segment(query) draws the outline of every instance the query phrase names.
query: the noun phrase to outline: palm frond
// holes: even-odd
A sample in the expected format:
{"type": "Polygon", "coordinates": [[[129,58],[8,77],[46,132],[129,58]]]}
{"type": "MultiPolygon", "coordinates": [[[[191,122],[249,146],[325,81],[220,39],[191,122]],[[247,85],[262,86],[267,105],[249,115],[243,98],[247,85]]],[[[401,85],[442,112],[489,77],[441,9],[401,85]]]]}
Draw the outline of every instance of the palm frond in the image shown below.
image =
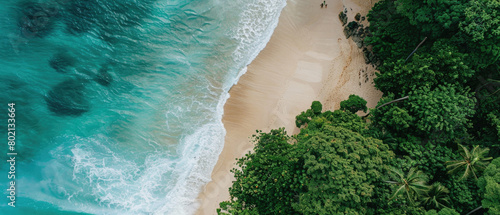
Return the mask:
{"type": "Polygon", "coordinates": [[[482,148],[477,145],[473,147],[472,151],[469,151],[468,148],[458,143],[460,154],[464,160],[448,161],[444,163],[447,164],[446,168],[449,169],[448,174],[453,174],[462,171],[460,179],[461,180],[468,178],[471,175],[473,175],[476,180],[478,178],[476,172],[479,170],[484,170],[489,162],[492,158],[491,157],[485,158],[489,151],[489,148],[482,148]]]}
{"type": "Polygon", "coordinates": [[[391,168],[389,173],[389,177],[391,177],[392,181],[385,181],[396,186],[394,192],[390,198],[390,200],[394,199],[397,196],[403,195],[403,197],[407,199],[412,205],[415,205],[415,201],[423,194],[428,191],[428,186],[426,185],[428,177],[421,171],[420,171],[415,168],[411,168],[406,175],[399,169],[391,168]]]}
{"type": "Polygon", "coordinates": [[[440,209],[450,204],[450,200],[448,194],[449,194],[449,190],[438,182],[436,182],[430,186],[428,190],[423,196],[421,199],[421,203],[428,209],[440,209]]]}

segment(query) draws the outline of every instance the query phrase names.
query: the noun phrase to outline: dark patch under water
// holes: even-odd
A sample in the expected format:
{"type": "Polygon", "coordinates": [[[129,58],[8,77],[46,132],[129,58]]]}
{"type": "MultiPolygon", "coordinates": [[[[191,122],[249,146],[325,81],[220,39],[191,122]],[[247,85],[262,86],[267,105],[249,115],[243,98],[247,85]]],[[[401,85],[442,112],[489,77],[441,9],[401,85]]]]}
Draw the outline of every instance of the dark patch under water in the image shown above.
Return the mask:
{"type": "Polygon", "coordinates": [[[95,82],[103,86],[109,86],[113,80],[112,76],[111,76],[108,71],[109,67],[106,63],[106,65],[102,65],[98,72],[93,79],[95,82]]]}
{"type": "Polygon", "coordinates": [[[86,86],[87,81],[83,79],[69,79],[62,82],[57,85],[50,90],[46,99],[49,110],[58,115],[67,116],[79,116],[86,112],[90,111],[90,104],[84,94],[86,86]]]}
{"type": "Polygon", "coordinates": [[[112,29],[135,26],[140,24],[140,23],[148,14],[151,2],[153,1],[139,1],[141,2],[125,0],[118,1],[90,0],[73,0],[66,4],[65,3],[66,13],[70,16],[65,19],[68,32],[75,34],[85,33],[94,29],[112,29]]]}
{"type": "Polygon", "coordinates": [[[54,25],[56,18],[59,13],[59,9],[56,5],[46,4],[42,4],[34,2],[26,2],[21,5],[20,9],[21,14],[19,18],[19,26],[21,31],[23,35],[27,37],[31,37],[35,36],[42,37],[47,35],[54,29],[54,25]]]}
{"type": "Polygon", "coordinates": [[[70,68],[70,67],[74,67],[76,63],[76,58],[72,56],[67,52],[59,52],[55,54],[54,55],[49,61],[49,65],[58,72],[61,73],[67,73],[70,68]]]}

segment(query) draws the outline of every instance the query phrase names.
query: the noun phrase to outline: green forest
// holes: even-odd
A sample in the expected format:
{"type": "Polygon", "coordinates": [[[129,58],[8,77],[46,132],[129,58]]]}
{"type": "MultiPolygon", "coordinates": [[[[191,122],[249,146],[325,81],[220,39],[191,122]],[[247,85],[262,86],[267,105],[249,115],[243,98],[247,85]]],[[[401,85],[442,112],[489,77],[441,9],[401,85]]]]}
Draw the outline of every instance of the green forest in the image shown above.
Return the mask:
{"type": "Polygon", "coordinates": [[[380,63],[377,68],[379,72],[374,80],[376,88],[384,93],[375,109],[367,109],[365,100],[354,94],[340,104],[340,110],[323,110],[321,102],[314,101],[310,108],[296,117],[296,126],[301,129],[299,134],[289,136],[282,128],[266,132],[258,131],[253,137],[255,149],[236,161],[239,167],[232,170],[236,179],[229,191],[232,200],[220,203],[218,214],[421,214],[429,215],[462,214],[500,214],[500,0],[382,0],[375,4],[367,16],[370,25],[364,42],[369,45],[380,63]]]}

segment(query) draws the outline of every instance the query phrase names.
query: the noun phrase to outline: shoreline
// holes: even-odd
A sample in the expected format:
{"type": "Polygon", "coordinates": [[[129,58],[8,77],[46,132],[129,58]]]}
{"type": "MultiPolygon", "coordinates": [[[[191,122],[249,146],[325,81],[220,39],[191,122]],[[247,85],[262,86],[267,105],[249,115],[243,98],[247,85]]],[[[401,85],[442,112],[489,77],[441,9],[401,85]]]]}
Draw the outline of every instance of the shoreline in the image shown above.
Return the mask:
{"type": "MultiPolygon", "coordinates": [[[[374,86],[375,69],[370,65],[365,64],[362,50],[357,47],[352,40],[345,38],[342,25],[337,15],[346,7],[348,11],[347,15],[350,21],[354,20],[354,15],[359,12],[365,17],[373,4],[362,0],[345,0],[341,2],[329,3],[329,8],[320,8],[320,2],[289,0],[281,13],[278,24],[269,42],[248,67],[247,72],[241,76],[237,84],[232,86],[229,98],[224,106],[223,122],[226,132],[224,147],[214,168],[211,175],[212,181],[205,185],[202,191],[198,196],[199,207],[196,214],[207,215],[215,214],[220,202],[229,200],[229,194],[228,190],[234,179],[230,170],[235,167],[235,161],[253,148],[251,137],[258,129],[266,132],[283,126],[289,135],[297,133],[299,129],[295,127],[295,116],[309,108],[312,101],[317,100],[323,104],[323,110],[334,110],[339,108],[339,104],[351,94],[359,95],[365,99],[369,108],[374,107],[382,95],[374,86]]],[[[366,26],[368,22],[366,20],[362,23],[366,26]]]]}

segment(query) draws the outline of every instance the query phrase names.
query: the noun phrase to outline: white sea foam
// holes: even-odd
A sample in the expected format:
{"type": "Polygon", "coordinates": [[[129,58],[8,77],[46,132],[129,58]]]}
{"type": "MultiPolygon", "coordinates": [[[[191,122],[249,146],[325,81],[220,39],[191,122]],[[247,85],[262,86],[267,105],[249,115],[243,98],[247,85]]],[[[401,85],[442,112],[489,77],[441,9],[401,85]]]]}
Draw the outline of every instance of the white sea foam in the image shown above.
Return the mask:
{"type": "MultiPolygon", "coordinates": [[[[235,71],[223,86],[206,86],[205,91],[207,98],[198,98],[196,92],[191,95],[171,95],[176,104],[170,104],[165,114],[170,123],[165,125],[171,134],[170,138],[181,137],[178,143],[165,143],[176,147],[165,146],[160,144],[153,150],[147,147],[148,142],[132,142],[138,146],[127,145],[104,135],[96,135],[89,137],[65,136],[53,141],[56,145],[49,150],[50,157],[36,158],[44,161],[37,164],[41,169],[42,180],[24,179],[23,183],[30,192],[29,197],[39,201],[52,203],[65,210],[99,214],[170,214],[181,215],[194,213],[198,206],[196,199],[203,185],[211,180],[211,174],[223,146],[226,132],[222,123],[224,105],[229,97],[228,90],[246,71],[246,67],[266,45],[278,23],[280,12],[286,4],[285,0],[255,0],[242,3],[244,8],[236,29],[230,32],[231,36],[237,43],[236,49],[232,54],[234,65],[230,68],[235,71]],[[201,122],[190,122],[185,116],[198,115],[201,122]],[[148,148],[148,153],[144,153],[143,148],[148,148]]],[[[157,117],[134,112],[127,109],[120,109],[121,113],[124,111],[131,112],[125,123],[133,124],[134,128],[146,130],[147,121],[138,122],[142,119],[157,117]]],[[[177,57],[187,65],[192,63],[179,53],[168,57],[177,57]]],[[[134,95],[124,100],[145,102],[134,95]]],[[[138,78],[137,82],[144,81],[144,86],[138,85],[137,88],[147,88],[150,83],[138,78]]],[[[152,92],[146,92],[139,95],[147,95],[149,99],[155,98],[152,92]]],[[[175,0],[175,6],[184,2],[175,0]]],[[[144,73],[140,78],[146,78],[144,73]]]]}
{"type": "Polygon", "coordinates": [[[256,0],[247,7],[242,14],[238,27],[232,36],[235,39],[240,42],[233,54],[234,61],[240,66],[239,73],[232,82],[232,84],[236,84],[239,79],[246,71],[246,66],[252,62],[269,41],[274,31],[278,24],[280,15],[282,10],[286,5],[286,0],[256,0]]]}
{"type": "MultiPolygon", "coordinates": [[[[154,213],[161,214],[190,214],[194,213],[198,206],[196,199],[201,187],[211,180],[211,172],[217,161],[218,156],[222,150],[225,134],[225,130],[219,118],[219,123],[210,123],[204,125],[193,134],[187,137],[182,140],[182,146],[179,150],[182,157],[175,167],[181,174],[172,190],[167,194],[166,199],[169,201],[154,213]]],[[[221,113],[223,106],[221,101],[218,106],[218,113],[221,113]]],[[[222,102],[228,98],[224,96],[222,102]]]]}
{"type": "Polygon", "coordinates": [[[193,214],[199,206],[196,198],[202,187],[211,180],[211,173],[223,148],[225,134],[226,132],[222,123],[223,107],[229,97],[229,89],[232,85],[237,83],[239,79],[247,70],[247,66],[266,45],[278,23],[280,13],[286,4],[285,0],[272,1],[258,0],[247,7],[242,15],[237,29],[233,33],[232,37],[238,41],[238,45],[236,49],[233,53],[233,59],[235,63],[235,68],[240,72],[224,86],[224,90],[220,98],[215,112],[216,116],[215,120],[211,123],[206,124],[195,131],[192,135],[188,136],[181,141],[182,147],[179,148],[182,157],[174,169],[183,170],[173,189],[167,195],[165,201],[167,202],[161,208],[155,211],[155,214],[193,214]]]}
{"type": "Polygon", "coordinates": [[[226,132],[222,123],[223,107],[229,97],[229,90],[231,86],[237,83],[239,79],[247,70],[246,66],[251,62],[266,45],[270,39],[272,34],[278,23],[280,13],[286,4],[286,0],[265,1],[267,0],[257,0],[249,5],[245,10],[241,16],[238,27],[233,33],[232,37],[238,41],[238,45],[232,56],[235,63],[235,67],[239,72],[227,85],[223,86],[224,90],[220,98],[215,113],[217,117],[213,123],[206,124],[200,128],[193,134],[182,140],[183,147],[180,148],[183,158],[176,167],[176,169],[183,169],[183,175],[177,182],[173,190],[167,196],[168,203],[155,212],[159,214],[193,214],[199,206],[195,199],[203,186],[211,180],[211,173],[223,148],[225,134],[226,132]]]}

